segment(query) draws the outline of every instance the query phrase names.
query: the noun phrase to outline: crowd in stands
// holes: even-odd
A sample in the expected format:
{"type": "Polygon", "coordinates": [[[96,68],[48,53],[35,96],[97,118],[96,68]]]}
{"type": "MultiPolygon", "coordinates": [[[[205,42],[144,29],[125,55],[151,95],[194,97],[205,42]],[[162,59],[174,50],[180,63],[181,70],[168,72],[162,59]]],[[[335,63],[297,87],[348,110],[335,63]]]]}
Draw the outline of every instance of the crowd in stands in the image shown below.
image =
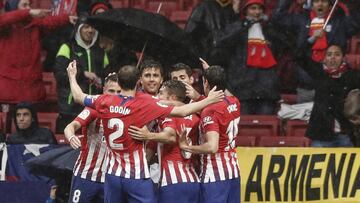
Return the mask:
{"type": "MultiPolygon", "coordinates": [[[[360,79],[360,0],[333,1],[327,0],[166,0],[0,0],[0,103],[2,107],[0,114],[0,139],[10,144],[60,144],[65,143],[81,150],[83,160],[79,159],[74,170],[74,177],[95,173],[93,168],[84,169],[90,148],[96,149],[105,156],[104,146],[95,145],[103,142],[99,139],[90,137],[99,132],[101,122],[96,112],[87,106],[84,110],[82,103],[89,103],[88,98],[84,99],[69,81],[73,67],[78,68],[74,77],[82,93],[90,95],[115,95],[132,88],[121,86],[119,71],[121,67],[125,75],[132,71],[131,67],[136,65],[140,54],[123,46],[114,39],[103,36],[87,22],[87,17],[118,8],[136,8],[156,13],[161,3],[160,15],[164,15],[179,26],[187,33],[201,60],[203,67],[191,67],[187,64],[179,63],[167,67],[147,56],[137,67],[139,72],[138,91],[145,94],[158,97],[177,107],[196,101],[203,101],[214,86],[224,91],[228,102],[236,106],[239,99],[239,108],[236,115],[230,114],[236,129],[231,145],[244,146],[360,147],[360,123],[359,98],[360,79]],[[87,139],[80,139],[74,134],[80,134],[80,128],[87,139]],[[289,113],[283,105],[296,109],[289,113]],[[219,81],[225,81],[219,88],[219,81]]],[[[146,159],[153,161],[157,142],[170,143],[179,142],[181,150],[194,153],[214,153],[218,150],[202,151],[202,145],[212,145],[211,141],[201,144],[198,148],[186,145],[184,140],[172,140],[182,129],[174,128],[164,120],[148,124],[147,129],[131,128],[131,139],[147,142],[146,159]],[[149,139],[158,128],[162,130],[155,139],[149,139]]],[[[84,179],[73,180],[70,198],[74,198],[84,179]]],[[[104,183],[104,178],[96,174],[86,178],[104,183]]],[[[193,121],[199,126],[199,119],[210,116],[203,112],[193,121]]],[[[163,175],[159,185],[168,185],[163,175]]],[[[131,96],[123,94],[121,102],[131,96]]],[[[159,166],[150,163],[150,170],[159,166]]],[[[194,144],[198,138],[190,138],[194,144]]],[[[115,148],[120,144],[112,143],[115,148]]],[[[180,119],[175,122],[186,122],[180,119]]],[[[195,175],[194,179],[202,178],[195,175]]]]}

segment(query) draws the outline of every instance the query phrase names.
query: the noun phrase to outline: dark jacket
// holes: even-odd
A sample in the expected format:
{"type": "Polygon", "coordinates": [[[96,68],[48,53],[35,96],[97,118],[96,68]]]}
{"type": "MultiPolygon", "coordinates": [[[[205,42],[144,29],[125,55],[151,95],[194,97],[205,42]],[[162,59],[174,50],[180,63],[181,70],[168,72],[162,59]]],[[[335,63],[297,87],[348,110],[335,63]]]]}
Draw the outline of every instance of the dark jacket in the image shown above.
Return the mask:
{"type": "Polygon", "coordinates": [[[7,138],[6,143],[11,144],[57,144],[56,138],[54,136],[52,132],[48,129],[39,127],[37,113],[33,106],[33,105],[30,104],[25,102],[23,103],[19,103],[15,108],[13,118],[16,128],[16,132],[11,134],[7,138]],[[29,128],[25,129],[19,129],[19,128],[16,121],[16,113],[18,109],[22,109],[24,108],[29,109],[31,113],[32,117],[32,122],[29,128]]]}
{"type": "MultiPolygon", "coordinates": [[[[233,94],[241,100],[256,99],[263,99],[276,100],[280,98],[279,83],[275,68],[268,69],[250,68],[247,65],[247,56],[248,30],[254,22],[245,19],[243,20],[239,20],[229,25],[222,31],[215,34],[214,45],[217,47],[227,48],[230,52],[230,63],[228,69],[226,70],[230,88],[233,94]]],[[[276,58],[276,53],[280,53],[286,38],[283,33],[279,33],[273,27],[271,22],[262,24],[263,33],[274,56],[276,58]]]]}
{"type": "Polygon", "coordinates": [[[324,72],[323,68],[323,64],[312,61],[309,53],[308,56],[302,57],[298,57],[298,62],[314,80],[315,86],[315,93],[314,104],[309,122],[308,128],[306,132],[306,136],[315,140],[327,140],[335,135],[334,126],[335,119],[340,123],[341,132],[352,136],[353,126],[343,114],[344,108],[344,101],[349,92],[354,89],[360,88],[360,72],[349,68],[340,78],[336,79],[329,77],[327,73],[324,72]]]}
{"type": "MultiPolygon", "coordinates": [[[[308,41],[311,22],[310,16],[310,12],[306,12],[299,14],[290,14],[288,11],[290,7],[294,0],[279,0],[278,5],[274,12],[272,17],[279,27],[290,30],[297,35],[296,48],[301,50],[308,47],[309,42],[308,41]]],[[[326,29],[325,29],[327,37],[328,44],[335,44],[339,45],[343,48],[346,48],[347,40],[357,33],[360,29],[360,11],[355,3],[356,6],[349,6],[350,15],[345,15],[345,12],[341,9],[337,9],[334,13],[333,17],[331,17],[328,25],[326,29]]],[[[309,53],[312,50],[308,48],[309,53]]],[[[360,1],[356,1],[358,5],[360,1]]]]}
{"type": "Polygon", "coordinates": [[[90,84],[88,80],[84,75],[84,71],[93,72],[104,81],[105,73],[105,69],[109,62],[104,50],[99,47],[97,41],[88,51],[79,45],[74,39],[69,42],[62,45],[59,50],[56,59],[54,69],[54,74],[57,81],[57,89],[58,97],[59,113],[63,114],[76,116],[80,113],[83,108],[81,105],[74,103],[73,97],[72,97],[66,69],[68,65],[72,60],[76,60],[77,62],[78,71],[77,80],[83,92],[90,94],[98,94],[102,93],[102,89],[95,87],[95,85],[90,84]]]}
{"type": "Polygon", "coordinates": [[[200,56],[211,65],[220,65],[226,68],[228,63],[228,52],[226,49],[216,48],[213,46],[214,34],[216,31],[224,29],[226,25],[235,21],[238,17],[234,12],[231,4],[227,6],[223,7],[217,2],[214,0],[205,0],[200,3],[193,9],[192,13],[187,22],[186,28],[185,29],[187,33],[189,33],[192,38],[193,43],[196,47],[198,51],[200,56]]]}

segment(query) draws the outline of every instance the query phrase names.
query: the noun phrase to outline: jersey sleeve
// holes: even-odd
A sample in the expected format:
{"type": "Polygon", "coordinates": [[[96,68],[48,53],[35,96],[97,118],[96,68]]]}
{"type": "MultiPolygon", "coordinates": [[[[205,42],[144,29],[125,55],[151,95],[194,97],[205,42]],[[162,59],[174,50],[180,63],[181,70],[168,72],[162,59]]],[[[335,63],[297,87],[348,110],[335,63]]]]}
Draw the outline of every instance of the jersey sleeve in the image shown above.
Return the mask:
{"type": "Polygon", "coordinates": [[[101,95],[87,95],[84,99],[84,106],[89,107],[93,109],[97,108],[96,107],[96,103],[98,103],[98,101],[102,98],[101,95]]]}
{"type": "Polygon", "coordinates": [[[214,110],[208,109],[206,109],[202,112],[201,117],[201,125],[205,133],[212,131],[216,131],[216,132],[220,133],[218,118],[217,117],[214,110]]]}
{"type": "Polygon", "coordinates": [[[167,118],[169,117],[166,118],[159,123],[161,129],[164,129],[168,127],[173,129],[176,130],[177,130],[176,125],[176,120],[173,118],[167,118]]]}
{"type": "Polygon", "coordinates": [[[151,97],[145,100],[144,101],[145,108],[146,108],[148,112],[145,114],[144,115],[145,120],[149,120],[150,121],[158,118],[163,120],[164,119],[169,116],[174,107],[175,106],[169,106],[161,103],[160,100],[151,97]]]}
{"type": "Polygon", "coordinates": [[[95,110],[87,107],[74,119],[77,121],[82,125],[80,126],[86,126],[96,119],[98,117],[97,112],[96,110],[95,110]]]}

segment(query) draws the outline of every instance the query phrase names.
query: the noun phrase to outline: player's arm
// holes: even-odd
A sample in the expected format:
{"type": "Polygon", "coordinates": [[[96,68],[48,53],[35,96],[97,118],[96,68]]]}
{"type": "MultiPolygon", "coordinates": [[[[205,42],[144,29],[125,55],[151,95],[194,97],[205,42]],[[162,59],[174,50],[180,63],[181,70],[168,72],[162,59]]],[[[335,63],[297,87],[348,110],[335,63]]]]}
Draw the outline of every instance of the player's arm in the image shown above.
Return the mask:
{"type": "Polygon", "coordinates": [[[216,103],[220,101],[224,98],[224,92],[220,90],[221,91],[216,91],[216,86],[209,92],[208,97],[200,101],[188,104],[182,106],[178,106],[174,107],[172,111],[170,113],[171,116],[184,117],[189,115],[200,111],[207,106],[211,104],[216,103]]]}
{"type": "Polygon", "coordinates": [[[179,146],[182,150],[195,154],[212,154],[217,152],[218,151],[219,141],[219,133],[215,131],[210,131],[206,133],[206,142],[200,145],[189,145],[186,138],[186,131],[182,131],[179,140],[179,146]]]}
{"type": "Polygon", "coordinates": [[[80,122],[77,121],[75,120],[73,121],[65,127],[64,132],[66,138],[69,142],[72,148],[76,149],[80,147],[81,147],[81,142],[79,138],[74,133],[82,127],[80,123],[80,122]]]}
{"type": "Polygon", "coordinates": [[[74,59],[73,61],[69,63],[67,70],[70,86],[71,92],[75,102],[80,103],[78,104],[84,105],[84,101],[87,94],[83,93],[82,89],[80,87],[77,82],[76,78],[77,70],[76,62],[74,59]]]}
{"type": "Polygon", "coordinates": [[[146,141],[146,140],[159,142],[164,143],[175,143],[176,141],[176,131],[172,128],[168,127],[164,128],[162,132],[156,133],[150,132],[145,125],[143,128],[139,128],[135,126],[130,126],[129,129],[129,133],[133,139],[141,141],[146,141]]]}

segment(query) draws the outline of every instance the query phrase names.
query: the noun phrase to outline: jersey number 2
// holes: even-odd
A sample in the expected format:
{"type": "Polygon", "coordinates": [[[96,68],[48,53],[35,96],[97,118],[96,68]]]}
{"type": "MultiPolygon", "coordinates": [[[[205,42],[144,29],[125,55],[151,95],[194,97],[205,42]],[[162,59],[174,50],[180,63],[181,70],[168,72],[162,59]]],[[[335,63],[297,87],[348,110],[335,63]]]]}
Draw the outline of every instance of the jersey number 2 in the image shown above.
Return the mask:
{"type": "Polygon", "coordinates": [[[117,118],[113,118],[108,121],[108,128],[112,130],[116,127],[116,131],[115,131],[109,135],[109,144],[111,148],[117,150],[121,150],[124,148],[122,143],[116,143],[113,141],[123,136],[124,130],[124,124],[122,120],[117,118]]]}

